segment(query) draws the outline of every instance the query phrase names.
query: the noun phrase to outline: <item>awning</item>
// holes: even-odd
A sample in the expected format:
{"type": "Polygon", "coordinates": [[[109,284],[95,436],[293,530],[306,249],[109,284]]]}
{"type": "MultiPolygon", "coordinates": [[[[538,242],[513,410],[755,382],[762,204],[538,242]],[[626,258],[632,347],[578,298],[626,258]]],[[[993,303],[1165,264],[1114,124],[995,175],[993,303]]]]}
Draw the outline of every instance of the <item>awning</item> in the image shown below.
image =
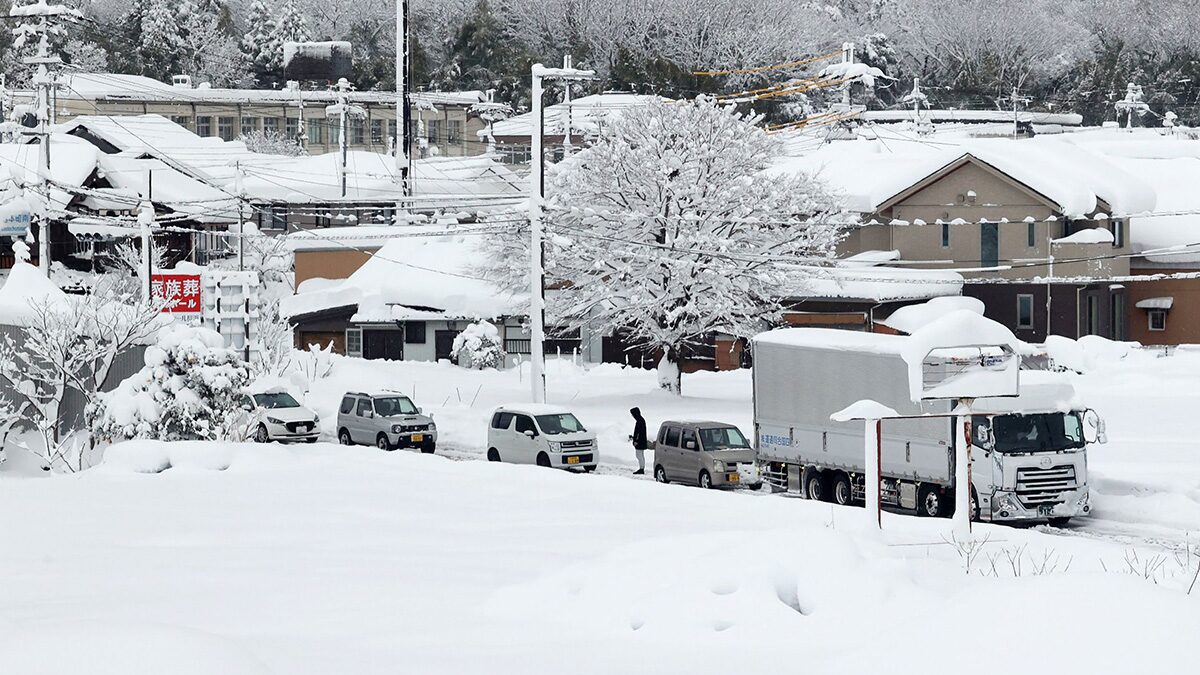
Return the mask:
{"type": "Polygon", "coordinates": [[[102,221],[85,218],[77,218],[67,223],[70,233],[80,239],[105,241],[140,236],[140,231],[137,227],[112,225],[102,221]]]}
{"type": "Polygon", "coordinates": [[[1161,297],[1149,298],[1138,301],[1135,306],[1140,309],[1150,310],[1155,309],[1170,310],[1173,304],[1173,297],[1172,296],[1161,297]]]}

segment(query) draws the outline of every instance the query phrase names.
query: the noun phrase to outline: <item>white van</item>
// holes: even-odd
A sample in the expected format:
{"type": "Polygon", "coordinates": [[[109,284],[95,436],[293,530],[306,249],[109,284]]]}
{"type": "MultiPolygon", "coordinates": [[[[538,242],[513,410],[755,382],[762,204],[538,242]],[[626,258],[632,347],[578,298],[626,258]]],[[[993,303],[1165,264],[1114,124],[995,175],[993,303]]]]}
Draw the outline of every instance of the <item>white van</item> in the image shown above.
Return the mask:
{"type": "Polygon", "coordinates": [[[595,433],[588,431],[568,409],[556,406],[532,404],[515,404],[498,408],[494,413],[489,424],[487,457],[489,461],[531,464],[550,467],[594,471],[598,461],[598,447],[595,433]]]}

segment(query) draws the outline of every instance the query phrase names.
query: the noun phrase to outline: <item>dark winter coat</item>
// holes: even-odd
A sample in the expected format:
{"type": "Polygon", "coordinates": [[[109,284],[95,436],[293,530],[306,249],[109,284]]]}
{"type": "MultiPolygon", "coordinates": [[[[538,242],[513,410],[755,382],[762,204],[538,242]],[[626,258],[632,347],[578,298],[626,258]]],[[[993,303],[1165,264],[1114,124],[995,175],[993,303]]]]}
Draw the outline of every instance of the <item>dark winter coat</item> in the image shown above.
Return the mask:
{"type": "Polygon", "coordinates": [[[646,423],[640,412],[640,409],[635,407],[630,411],[635,420],[635,424],[632,438],[632,442],[635,449],[640,450],[644,450],[648,448],[646,423]]]}

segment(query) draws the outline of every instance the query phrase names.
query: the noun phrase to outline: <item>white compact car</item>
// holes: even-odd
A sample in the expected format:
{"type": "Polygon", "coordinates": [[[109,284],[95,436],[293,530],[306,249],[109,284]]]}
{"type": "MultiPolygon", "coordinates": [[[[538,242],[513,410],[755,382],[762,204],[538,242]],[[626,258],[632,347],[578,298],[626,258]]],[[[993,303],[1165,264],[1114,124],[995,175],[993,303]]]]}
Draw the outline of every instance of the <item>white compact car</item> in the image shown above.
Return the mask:
{"type": "Polygon", "coordinates": [[[598,460],[598,447],[595,433],[588,431],[568,409],[550,405],[517,404],[498,408],[492,416],[488,431],[488,460],[571,469],[581,469],[588,472],[595,470],[598,460]]]}
{"type": "Polygon", "coordinates": [[[264,443],[274,441],[316,443],[320,432],[318,416],[315,412],[301,405],[289,394],[283,391],[269,391],[261,393],[243,395],[242,408],[248,415],[246,427],[256,442],[264,443]]]}

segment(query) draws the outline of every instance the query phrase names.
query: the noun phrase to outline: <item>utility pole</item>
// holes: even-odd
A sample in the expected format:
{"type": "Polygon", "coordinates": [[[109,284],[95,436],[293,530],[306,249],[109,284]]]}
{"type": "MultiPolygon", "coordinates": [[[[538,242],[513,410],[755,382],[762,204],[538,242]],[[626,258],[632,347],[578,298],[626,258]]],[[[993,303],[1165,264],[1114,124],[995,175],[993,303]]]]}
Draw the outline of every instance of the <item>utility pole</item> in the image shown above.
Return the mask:
{"type": "Polygon", "coordinates": [[[544,340],[545,282],[542,210],[544,195],[544,157],[543,144],[544,122],[543,99],[543,83],[544,79],[585,80],[595,78],[594,71],[577,70],[572,68],[552,69],[538,63],[531,66],[533,127],[531,131],[532,161],[530,200],[530,358],[532,397],[535,403],[545,403],[546,396],[544,340]]]}
{"type": "MultiPolygon", "coordinates": [[[[562,148],[564,158],[571,153],[572,145],[572,118],[571,95],[571,81],[567,80],[564,83],[564,105],[563,124],[564,134],[562,148]]],[[[563,59],[563,68],[569,71],[573,66],[573,57],[570,55],[565,55],[563,59]]]]}
{"type": "Polygon", "coordinates": [[[1013,130],[1012,134],[1014,140],[1018,138],[1019,132],[1019,105],[1023,103],[1028,104],[1033,100],[1028,97],[1020,97],[1018,89],[1015,85],[1012,89],[1011,97],[1013,116],[1013,130]]]}
{"type": "Polygon", "coordinates": [[[971,507],[971,431],[972,415],[971,406],[975,399],[970,398],[960,398],[955,413],[954,421],[955,431],[955,507],[953,519],[953,528],[956,534],[969,535],[971,531],[971,522],[973,515],[971,507]]]}
{"type": "Polygon", "coordinates": [[[348,133],[349,129],[348,122],[350,115],[364,114],[361,108],[351,105],[348,100],[348,93],[351,88],[347,78],[340,78],[337,84],[338,100],[336,104],[326,107],[327,118],[334,115],[339,116],[339,143],[340,165],[340,196],[345,199],[347,194],[348,133]]]}
{"type": "Polygon", "coordinates": [[[396,118],[398,131],[395,146],[396,175],[401,183],[403,196],[412,196],[411,179],[411,114],[408,99],[408,71],[410,62],[409,51],[408,0],[396,0],[397,19],[396,24],[396,89],[397,101],[396,118]]]}
{"type": "Polygon", "coordinates": [[[243,186],[243,176],[240,166],[240,160],[235,163],[235,183],[236,205],[238,213],[238,232],[237,236],[238,246],[238,271],[245,271],[245,228],[243,202],[244,191],[243,186]]]}
{"type": "MultiPolygon", "coordinates": [[[[842,62],[848,64],[854,63],[855,43],[851,42],[844,42],[842,48],[842,62]]],[[[848,107],[851,105],[851,92],[852,82],[847,82],[842,92],[842,103],[848,107]]]]}

